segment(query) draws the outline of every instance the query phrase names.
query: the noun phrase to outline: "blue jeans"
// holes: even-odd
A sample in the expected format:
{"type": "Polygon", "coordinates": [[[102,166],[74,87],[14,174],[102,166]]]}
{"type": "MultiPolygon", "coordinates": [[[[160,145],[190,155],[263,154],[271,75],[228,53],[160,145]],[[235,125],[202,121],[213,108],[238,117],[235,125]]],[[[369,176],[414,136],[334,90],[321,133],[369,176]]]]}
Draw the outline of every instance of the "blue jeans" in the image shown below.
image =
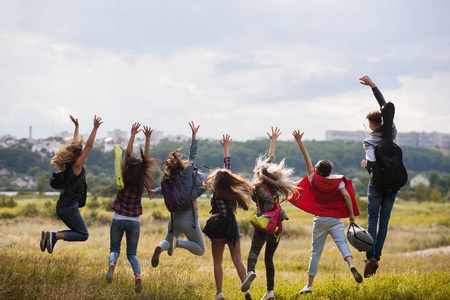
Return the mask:
{"type": "Polygon", "coordinates": [[[126,249],[127,257],[135,274],[140,274],[140,264],[138,259],[136,255],[137,253],[137,249],[140,233],[140,222],[127,220],[119,220],[113,219],[111,223],[110,230],[110,246],[109,263],[114,262],[112,263],[117,264],[117,260],[120,254],[121,242],[125,231],[126,235],[126,241],[127,247],[126,249]]]}
{"type": "Polygon", "coordinates": [[[203,234],[198,222],[198,211],[195,211],[195,220],[196,228],[194,229],[192,225],[194,221],[192,211],[183,211],[179,212],[174,212],[172,217],[169,221],[165,238],[165,240],[161,241],[159,245],[162,251],[168,250],[170,242],[170,238],[173,234],[177,238],[183,233],[189,241],[182,240],[178,240],[178,245],[177,247],[185,249],[195,255],[201,256],[205,253],[206,249],[206,245],[204,239],[203,234]],[[171,235],[170,230],[172,222],[174,222],[173,231],[171,235]]]}
{"type": "Polygon", "coordinates": [[[78,205],[77,204],[70,206],[66,207],[58,208],[56,210],[58,216],[70,230],[58,231],[59,232],[64,233],[66,241],[85,241],[89,238],[89,233],[86,225],[79,211],[78,205]]]}
{"type": "Polygon", "coordinates": [[[352,257],[350,250],[346,241],[344,224],[341,218],[327,217],[315,216],[314,219],[312,233],[312,240],[311,253],[308,270],[307,274],[313,276],[317,275],[319,261],[328,235],[329,234],[331,235],[342,255],[344,260],[348,257],[352,257]]]}
{"type": "Polygon", "coordinates": [[[373,238],[374,242],[372,249],[366,253],[367,259],[375,258],[378,262],[381,256],[382,250],[388,231],[388,225],[397,193],[390,193],[379,191],[373,184],[370,179],[368,187],[368,199],[367,203],[368,219],[367,230],[373,238]]]}

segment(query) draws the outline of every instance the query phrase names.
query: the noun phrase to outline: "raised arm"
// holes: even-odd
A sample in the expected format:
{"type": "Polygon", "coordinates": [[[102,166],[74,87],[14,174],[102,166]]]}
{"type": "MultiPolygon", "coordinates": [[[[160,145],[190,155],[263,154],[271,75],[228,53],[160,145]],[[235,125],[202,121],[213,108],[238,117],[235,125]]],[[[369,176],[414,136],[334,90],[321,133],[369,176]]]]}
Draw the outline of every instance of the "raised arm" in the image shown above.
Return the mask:
{"type": "Polygon", "coordinates": [[[298,130],[294,130],[292,134],[295,139],[296,140],[301,151],[302,155],[304,158],[307,174],[309,175],[314,172],[314,168],[311,161],[310,157],[303,143],[302,138],[304,134],[304,132],[300,133],[300,131],[298,130]]]}
{"type": "Polygon", "coordinates": [[[145,135],[146,139],[145,144],[144,156],[147,158],[150,158],[150,149],[151,135],[153,131],[151,128],[152,127],[144,126],[143,127],[143,131],[145,135]]]}
{"type": "Polygon", "coordinates": [[[223,136],[223,140],[221,140],[219,141],[223,147],[224,153],[224,168],[231,170],[231,160],[229,150],[229,145],[232,140],[229,134],[224,134],[223,136]]]}
{"type": "Polygon", "coordinates": [[[79,139],[79,126],[78,119],[76,119],[71,115],[70,114],[70,119],[71,119],[75,126],[75,129],[73,139],[75,140],[79,139]]]}
{"type": "Polygon", "coordinates": [[[93,147],[98,128],[103,123],[101,118],[95,115],[93,123],[94,123],[94,126],[90,135],[81,154],[75,162],[72,168],[73,171],[75,175],[79,175],[81,173],[82,167],[88,156],[88,155],[93,147]]]}
{"type": "Polygon", "coordinates": [[[192,121],[188,123],[190,124],[189,125],[192,131],[192,140],[197,140],[197,136],[196,135],[199,129],[200,125],[196,126],[195,125],[193,121],[192,121]]]}
{"type": "Polygon", "coordinates": [[[123,161],[123,167],[125,163],[125,162],[128,158],[128,157],[132,155],[133,151],[133,146],[136,134],[140,132],[139,128],[141,125],[140,123],[136,122],[132,125],[131,132],[131,134],[128,142],[125,154],[123,161]]]}
{"type": "Polygon", "coordinates": [[[271,129],[272,133],[267,133],[270,139],[270,142],[269,157],[274,156],[275,156],[275,146],[277,138],[281,135],[281,133],[280,129],[277,128],[279,127],[275,127],[275,130],[272,126],[271,129]]]}
{"type": "Polygon", "coordinates": [[[374,83],[369,76],[365,75],[359,78],[361,84],[366,85],[371,87],[375,97],[381,109],[386,103],[384,97],[381,92],[374,83]]]}

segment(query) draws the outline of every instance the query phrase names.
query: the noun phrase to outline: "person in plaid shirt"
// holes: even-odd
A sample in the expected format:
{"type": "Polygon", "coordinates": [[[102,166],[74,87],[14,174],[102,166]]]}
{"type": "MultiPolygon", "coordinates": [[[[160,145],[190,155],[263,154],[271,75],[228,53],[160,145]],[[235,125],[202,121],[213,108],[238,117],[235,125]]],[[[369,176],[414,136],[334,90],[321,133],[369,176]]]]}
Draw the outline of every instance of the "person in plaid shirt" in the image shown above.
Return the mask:
{"type": "MultiPolygon", "coordinates": [[[[224,150],[224,168],[216,170],[209,175],[204,183],[205,188],[211,189],[214,192],[211,198],[212,214],[208,220],[203,231],[210,238],[212,250],[214,266],[214,272],[216,287],[216,291],[215,300],[224,299],[224,295],[222,291],[223,275],[222,263],[225,244],[229,247],[231,257],[240,278],[242,282],[246,274],[246,269],[242,261],[240,247],[240,238],[239,227],[235,215],[237,207],[248,210],[249,206],[249,197],[251,197],[253,189],[251,185],[245,178],[231,173],[231,158],[229,152],[229,145],[232,139],[227,133],[220,142],[224,150]]],[[[251,299],[250,290],[244,291],[245,299],[251,299]]]]}
{"type": "Polygon", "coordinates": [[[150,159],[150,140],[153,130],[149,127],[143,126],[144,129],[139,130],[141,124],[136,122],[132,125],[130,137],[122,164],[123,172],[124,188],[118,192],[116,197],[110,206],[115,212],[110,228],[110,243],[109,266],[106,275],[106,281],[110,284],[113,280],[113,276],[116,263],[119,256],[121,243],[124,232],[126,233],[127,245],[126,253],[134,273],[135,279],[135,290],[138,294],[142,289],[140,273],[141,273],[139,261],[136,255],[140,232],[140,216],[142,213],[141,196],[145,189],[148,193],[150,190],[149,184],[153,182],[148,171],[151,165],[155,163],[156,159],[150,159]],[[145,152],[140,148],[141,159],[133,156],[133,145],[136,134],[141,131],[144,132],[146,138],[145,143],[145,152]]]}

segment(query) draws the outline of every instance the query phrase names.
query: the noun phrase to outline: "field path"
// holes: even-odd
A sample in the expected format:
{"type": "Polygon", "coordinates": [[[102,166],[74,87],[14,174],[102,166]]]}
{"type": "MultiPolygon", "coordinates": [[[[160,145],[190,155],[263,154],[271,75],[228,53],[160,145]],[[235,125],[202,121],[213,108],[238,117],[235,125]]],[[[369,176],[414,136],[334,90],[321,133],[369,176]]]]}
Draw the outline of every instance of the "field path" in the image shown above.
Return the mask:
{"type": "Polygon", "coordinates": [[[422,250],[406,253],[407,256],[425,256],[439,254],[449,254],[450,252],[450,246],[442,246],[444,247],[433,248],[422,250]]]}

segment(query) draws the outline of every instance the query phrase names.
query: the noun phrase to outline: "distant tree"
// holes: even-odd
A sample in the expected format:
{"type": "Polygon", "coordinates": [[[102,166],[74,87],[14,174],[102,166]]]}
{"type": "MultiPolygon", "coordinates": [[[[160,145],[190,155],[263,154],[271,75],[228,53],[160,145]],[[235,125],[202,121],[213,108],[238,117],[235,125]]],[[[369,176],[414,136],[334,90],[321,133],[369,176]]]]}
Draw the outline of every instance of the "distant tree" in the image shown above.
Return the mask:
{"type": "Polygon", "coordinates": [[[49,185],[49,180],[48,175],[44,173],[39,176],[37,180],[37,188],[39,195],[43,195],[47,189],[49,185]]]}
{"type": "Polygon", "coordinates": [[[431,171],[429,177],[430,184],[431,186],[435,186],[439,178],[439,173],[436,171],[431,171]]]}
{"type": "Polygon", "coordinates": [[[425,201],[429,199],[431,193],[431,189],[430,187],[423,184],[424,183],[419,183],[415,188],[415,199],[420,202],[421,202],[425,201]]]}

